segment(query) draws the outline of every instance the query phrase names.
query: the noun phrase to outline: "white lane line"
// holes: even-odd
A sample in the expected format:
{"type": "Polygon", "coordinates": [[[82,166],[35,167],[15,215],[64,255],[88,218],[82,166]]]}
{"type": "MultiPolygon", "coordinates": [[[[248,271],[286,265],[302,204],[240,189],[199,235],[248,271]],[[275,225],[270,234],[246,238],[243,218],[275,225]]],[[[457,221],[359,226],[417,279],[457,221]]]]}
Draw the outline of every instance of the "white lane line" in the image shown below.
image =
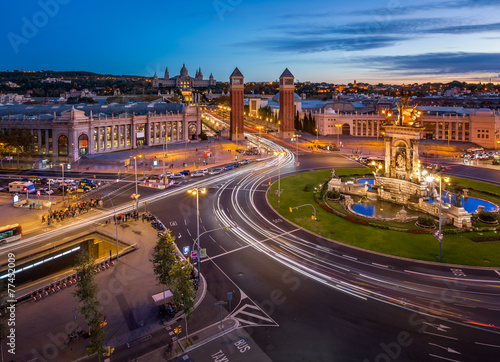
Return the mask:
{"type": "Polygon", "coordinates": [[[184,219],[184,222],[187,227],[187,221],[188,220],[184,219]]]}
{"type": "Polygon", "coordinates": [[[190,229],[186,229],[189,235],[190,237],[191,235],[191,234],[189,230],[190,229]]]}
{"type": "Polygon", "coordinates": [[[447,358],[445,357],[440,356],[432,354],[429,354],[429,356],[430,356],[441,359],[454,362],[462,362],[457,360],[447,358]]]}
{"type": "Polygon", "coordinates": [[[348,258],[352,260],[359,260],[357,258],[353,257],[343,254],[342,256],[346,258],[348,258]]]}
{"type": "Polygon", "coordinates": [[[477,342],[475,342],[475,344],[487,346],[491,347],[500,348],[500,345],[495,345],[483,343],[477,342]]]}
{"type": "Polygon", "coordinates": [[[432,335],[440,337],[449,339],[458,340],[458,338],[447,336],[442,335],[429,332],[424,331],[423,333],[426,334],[432,335]]]}
{"type": "Polygon", "coordinates": [[[500,275],[500,271],[496,270],[493,271],[498,274],[499,275],[500,275]]]}
{"type": "Polygon", "coordinates": [[[389,266],[375,263],[372,263],[372,265],[373,265],[385,268],[389,268],[389,266]]]}

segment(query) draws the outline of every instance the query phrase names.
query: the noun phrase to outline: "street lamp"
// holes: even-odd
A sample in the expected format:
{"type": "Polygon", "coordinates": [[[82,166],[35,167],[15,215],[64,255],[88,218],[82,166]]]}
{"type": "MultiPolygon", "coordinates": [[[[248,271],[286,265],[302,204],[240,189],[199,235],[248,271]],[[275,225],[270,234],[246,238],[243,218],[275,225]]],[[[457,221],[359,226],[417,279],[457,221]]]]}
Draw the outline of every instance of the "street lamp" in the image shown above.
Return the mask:
{"type": "Polygon", "coordinates": [[[138,189],[137,170],[137,158],[142,158],[142,155],[138,155],[133,157],[134,161],[135,171],[135,192],[134,197],[136,201],[136,212],[138,212],[138,196],[139,198],[138,189]]]}
{"type": "Polygon", "coordinates": [[[317,216],[315,207],[311,204],[306,204],[302,205],[294,207],[290,207],[289,211],[291,212],[294,210],[292,209],[297,209],[301,207],[307,206],[311,206],[313,209],[313,214],[312,218],[314,219],[314,230],[316,233],[316,224],[317,216]]]}
{"type": "Polygon", "coordinates": [[[111,198],[110,198],[109,194],[105,194],[105,196],[107,196],[109,200],[110,201],[114,211],[115,230],[116,238],[116,259],[118,262],[118,229],[117,225],[118,225],[116,217],[116,210],[113,203],[111,198]]]}
{"type": "Polygon", "coordinates": [[[294,134],[293,137],[295,138],[296,144],[296,166],[299,166],[299,162],[298,145],[300,135],[296,134],[294,134]]]}
{"type": "Polygon", "coordinates": [[[280,196],[281,192],[280,183],[280,170],[281,160],[281,156],[285,154],[285,152],[279,152],[275,151],[273,155],[278,156],[278,210],[280,207],[280,196]]]}
{"type": "Polygon", "coordinates": [[[62,168],[62,201],[64,204],[64,190],[65,186],[64,175],[64,163],[60,163],[60,165],[62,168]]]}
{"type": "Polygon", "coordinates": [[[317,139],[316,143],[318,146],[318,137],[319,131],[317,126],[315,130],[316,131],[317,139]]]}
{"type": "MultiPolygon", "coordinates": [[[[165,164],[165,160],[166,154],[168,151],[168,146],[167,141],[168,137],[166,133],[165,136],[165,142],[166,143],[162,144],[163,158],[163,175],[164,187],[166,184],[166,179],[165,164]]],[[[168,131],[168,127],[166,127],[166,131],[168,131]]]]}
{"type": "Polygon", "coordinates": [[[340,147],[339,137],[340,131],[340,127],[342,127],[342,125],[340,124],[335,124],[335,126],[337,129],[337,137],[338,135],[337,140],[338,138],[337,147],[341,148],[340,147]]]}
{"type": "MultiPolygon", "coordinates": [[[[441,244],[443,236],[442,231],[442,200],[441,196],[442,190],[442,183],[443,177],[439,176],[434,178],[431,176],[429,176],[425,179],[428,181],[439,181],[439,227],[437,235],[433,235],[436,236],[439,242],[439,255],[438,257],[440,261],[441,259],[441,254],[442,256],[441,248],[441,244]]],[[[444,178],[444,180],[447,184],[449,182],[449,178],[444,178]]]]}
{"type": "Polygon", "coordinates": [[[200,266],[200,242],[199,221],[199,193],[205,194],[207,190],[205,189],[207,188],[201,188],[195,187],[195,188],[188,190],[188,193],[192,195],[196,195],[196,199],[197,221],[197,261],[198,277],[198,281],[200,278],[200,271],[201,273],[200,266]]]}

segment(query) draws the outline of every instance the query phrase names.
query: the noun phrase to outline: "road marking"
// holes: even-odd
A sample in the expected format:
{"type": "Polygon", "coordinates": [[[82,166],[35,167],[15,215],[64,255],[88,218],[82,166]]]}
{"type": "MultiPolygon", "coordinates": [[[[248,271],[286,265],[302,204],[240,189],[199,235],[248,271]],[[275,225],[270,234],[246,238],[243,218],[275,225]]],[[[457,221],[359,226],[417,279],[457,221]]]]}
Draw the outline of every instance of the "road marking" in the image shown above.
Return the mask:
{"type": "Polygon", "coordinates": [[[352,260],[359,260],[357,258],[349,256],[345,254],[342,254],[343,257],[348,258],[352,260]]]}
{"type": "Polygon", "coordinates": [[[445,325],[440,324],[436,324],[425,322],[422,323],[425,324],[434,328],[435,328],[440,331],[444,331],[447,332],[446,329],[450,329],[452,328],[445,325]]]}
{"type": "Polygon", "coordinates": [[[375,263],[372,263],[372,265],[373,265],[385,268],[389,268],[389,266],[375,263]]]}
{"type": "Polygon", "coordinates": [[[446,336],[441,335],[429,332],[424,331],[423,333],[436,336],[449,339],[458,340],[458,338],[446,336]]]}
{"type": "Polygon", "coordinates": [[[492,280],[478,279],[470,279],[456,278],[439,275],[424,273],[408,270],[404,270],[404,272],[412,274],[426,276],[437,279],[442,280],[454,280],[463,282],[464,281],[482,282],[493,283],[499,283],[499,281],[492,280]]]}
{"type": "Polygon", "coordinates": [[[185,218],[184,221],[184,222],[187,227],[187,222],[185,218]]]}
{"type": "Polygon", "coordinates": [[[484,344],[486,343],[475,342],[475,344],[487,346],[491,347],[500,348],[500,345],[484,344]]]}
{"type": "Polygon", "coordinates": [[[182,238],[182,236],[180,232],[178,238],[182,238]]]}
{"type": "Polygon", "coordinates": [[[463,269],[458,269],[450,268],[450,269],[455,276],[461,277],[465,277],[467,275],[461,270],[463,269]]]}
{"type": "Polygon", "coordinates": [[[177,224],[177,222],[176,221],[172,221],[168,224],[170,224],[170,226],[176,226],[177,224]]]}
{"type": "Polygon", "coordinates": [[[500,271],[496,270],[493,271],[498,274],[499,275],[500,275],[500,271]]]}
{"type": "Polygon", "coordinates": [[[436,344],[431,343],[427,343],[430,345],[435,346],[439,348],[443,349],[450,353],[461,354],[461,353],[452,349],[448,347],[444,347],[436,344]]]}
{"type": "Polygon", "coordinates": [[[447,358],[445,357],[440,356],[431,354],[428,355],[434,357],[441,359],[454,362],[462,362],[457,360],[447,358]]]}
{"type": "Polygon", "coordinates": [[[186,229],[189,235],[190,237],[191,235],[191,234],[189,230],[190,229],[186,229]]]}

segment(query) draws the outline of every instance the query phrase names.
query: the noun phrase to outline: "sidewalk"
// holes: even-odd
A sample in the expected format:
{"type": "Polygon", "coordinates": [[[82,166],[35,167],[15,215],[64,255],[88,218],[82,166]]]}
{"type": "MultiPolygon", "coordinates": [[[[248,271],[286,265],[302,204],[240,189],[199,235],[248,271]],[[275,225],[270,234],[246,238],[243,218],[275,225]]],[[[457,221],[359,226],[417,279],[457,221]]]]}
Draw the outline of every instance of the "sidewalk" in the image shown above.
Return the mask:
{"type": "MultiPolygon", "coordinates": [[[[157,240],[157,231],[150,226],[151,223],[139,221],[129,221],[118,225],[118,237],[137,242],[137,250],[121,257],[115,262],[115,266],[96,274],[103,315],[105,315],[107,323],[106,330],[108,334],[105,344],[115,347],[136,341],[165,328],[158,314],[158,308],[152,300],[152,295],[162,291],[162,286],[157,284],[150,261],[151,251],[157,240]]],[[[65,361],[73,360],[85,356],[85,350],[88,340],[75,341],[69,347],[63,343],[68,333],[79,326],[86,330],[86,324],[83,316],[76,312],[78,301],[73,295],[75,287],[69,286],[38,301],[21,303],[16,306],[16,343],[19,347],[13,360],[18,361],[31,360],[37,356],[39,360],[48,359],[49,354],[57,356],[56,360],[65,361]]],[[[206,285],[203,281],[198,289],[196,296],[196,307],[200,304],[205,294],[206,285]]],[[[115,234],[115,225],[102,223],[97,227],[111,234],[115,234]]],[[[182,316],[178,313],[169,323],[173,323],[182,316]]],[[[92,356],[89,360],[95,360],[92,356]]]]}
{"type": "Polygon", "coordinates": [[[134,360],[137,362],[144,362],[166,360],[172,360],[177,357],[182,359],[182,355],[233,331],[238,328],[239,324],[237,319],[230,317],[221,321],[222,323],[218,322],[203,329],[189,334],[189,346],[187,346],[186,337],[182,338],[177,342],[174,337],[174,343],[159,348],[134,360]]]}

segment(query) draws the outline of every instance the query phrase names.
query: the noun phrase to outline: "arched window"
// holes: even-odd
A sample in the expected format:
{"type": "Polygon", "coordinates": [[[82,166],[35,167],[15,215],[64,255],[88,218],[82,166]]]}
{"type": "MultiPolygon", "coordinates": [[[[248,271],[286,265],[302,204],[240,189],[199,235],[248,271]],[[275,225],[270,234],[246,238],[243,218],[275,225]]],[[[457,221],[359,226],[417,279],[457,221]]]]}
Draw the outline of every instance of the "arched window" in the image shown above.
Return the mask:
{"type": "Polygon", "coordinates": [[[79,156],[85,155],[88,154],[88,136],[85,134],[81,134],[78,139],[78,148],[79,156]]]}
{"type": "Polygon", "coordinates": [[[196,139],[197,135],[198,135],[196,123],[189,123],[188,130],[188,134],[190,139],[196,139]]]}
{"type": "Polygon", "coordinates": [[[68,137],[64,135],[61,135],[58,139],[58,155],[61,156],[68,156],[68,137]]]}

